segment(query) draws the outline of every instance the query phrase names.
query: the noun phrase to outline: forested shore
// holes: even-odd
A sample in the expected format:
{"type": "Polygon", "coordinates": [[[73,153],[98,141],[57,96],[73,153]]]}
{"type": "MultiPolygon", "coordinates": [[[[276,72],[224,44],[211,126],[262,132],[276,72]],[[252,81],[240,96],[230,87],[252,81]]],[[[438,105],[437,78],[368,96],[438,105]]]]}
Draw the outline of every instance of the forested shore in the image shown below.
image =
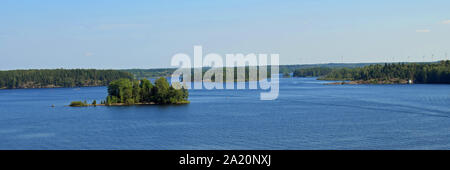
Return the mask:
{"type": "Polygon", "coordinates": [[[22,70],[0,71],[0,89],[34,88],[46,88],[69,87],[103,86],[108,85],[112,81],[122,78],[132,79],[134,76],[130,73],[122,71],[114,70],[107,70],[85,69],[36,69],[32,70],[22,70]]]}
{"type": "Polygon", "coordinates": [[[404,84],[408,83],[431,84],[450,84],[450,60],[433,63],[405,63],[377,64],[354,68],[335,68],[333,69],[320,67],[318,68],[300,69],[295,71],[293,76],[300,77],[305,77],[312,76],[319,77],[320,80],[330,80],[349,81],[351,82],[337,83],[334,84],[404,84]]]}
{"type": "MultiPolygon", "coordinates": [[[[279,68],[280,73],[287,74],[291,73],[298,69],[315,68],[319,67],[324,68],[352,68],[365,66],[373,64],[378,64],[376,63],[330,63],[328,64],[307,64],[299,65],[301,64],[291,65],[280,65],[279,68]]],[[[136,79],[153,78],[164,77],[168,77],[172,75],[176,68],[159,68],[155,69],[128,69],[122,70],[133,74],[136,79]]],[[[212,69],[209,67],[203,67],[201,71],[203,76],[208,70],[212,69]]],[[[224,81],[226,81],[227,67],[217,69],[223,69],[224,81]]],[[[268,79],[271,75],[271,69],[269,65],[267,68],[267,73],[268,79]]],[[[245,69],[245,74],[248,75],[250,66],[246,66],[245,69]]],[[[195,69],[191,67],[191,75],[192,77],[195,69]]],[[[237,67],[234,68],[236,75],[237,67]]],[[[247,78],[245,81],[249,81],[247,78]]],[[[193,76],[192,79],[193,81],[193,76]]]]}
{"type": "MultiPolygon", "coordinates": [[[[407,63],[385,64],[370,63],[348,64],[328,64],[306,65],[283,65],[279,67],[281,73],[289,74],[293,72],[294,77],[318,77],[323,80],[349,80],[356,84],[367,83],[404,83],[410,80],[414,83],[449,83],[449,61],[442,61],[437,63],[407,63]]],[[[158,77],[169,77],[176,69],[169,68],[167,69],[140,69],[118,70],[75,69],[42,69],[20,70],[0,71],[0,89],[35,88],[79,87],[94,86],[107,86],[111,82],[122,78],[129,79],[142,79],[158,77]]],[[[249,67],[245,67],[245,76],[245,81],[254,81],[249,79],[249,67]]],[[[227,69],[222,68],[224,81],[226,80],[227,69]]],[[[201,72],[204,76],[209,68],[203,68],[201,72]]],[[[267,77],[270,78],[270,67],[267,68],[267,77]]],[[[235,77],[234,81],[237,81],[237,68],[234,68],[235,72],[235,77]]],[[[191,69],[191,79],[193,81],[194,69],[191,69]]],[[[206,81],[215,81],[215,76],[213,75],[211,80],[206,81]]]]}

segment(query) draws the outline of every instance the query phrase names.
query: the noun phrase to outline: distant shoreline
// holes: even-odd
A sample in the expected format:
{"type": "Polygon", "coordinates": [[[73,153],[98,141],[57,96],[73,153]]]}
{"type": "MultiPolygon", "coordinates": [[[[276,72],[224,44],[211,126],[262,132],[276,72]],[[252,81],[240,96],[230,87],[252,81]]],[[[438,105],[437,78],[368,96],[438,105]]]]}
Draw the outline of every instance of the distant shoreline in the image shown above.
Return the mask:
{"type": "Polygon", "coordinates": [[[66,87],[62,86],[48,87],[34,87],[18,88],[0,88],[0,90],[12,90],[27,89],[55,89],[70,88],[77,88],[92,87],[107,87],[107,85],[93,85],[91,86],[82,86],[66,87]]]}
{"type": "MultiPolygon", "coordinates": [[[[25,89],[53,89],[70,88],[76,88],[93,87],[106,87],[109,85],[89,85],[87,86],[76,86],[72,87],[56,86],[50,86],[34,87],[16,88],[0,88],[0,90],[8,90],[25,89]]],[[[226,81],[218,82],[206,80],[202,80],[201,82],[212,83],[222,83],[239,82],[248,82],[257,81],[266,80],[267,78],[265,79],[255,80],[251,80],[237,81],[239,80],[231,81],[226,81]]],[[[199,81],[191,81],[191,83],[197,83],[201,81],[199,81]]]]}
{"type": "Polygon", "coordinates": [[[340,68],[336,69],[322,68],[300,69],[296,71],[298,77],[308,75],[314,75],[319,76],[319,80],[344,81],[346,82],[340,82],[326,83],[329,84],[335,84],[339,85],[346,84],[450,84],[450,60],[443,60],[437,63],[423,64],[408,64],[402,63],[378,65],[373,65],[357,68],[340,68]]]}
{"type": "Polygon", "coordinates": [[[348,84],[352,85],[365,84],[414,84],[412,80],[408,80],[395,78],[396,79],[384,80],[378,80],[374,79],[368,80],[362,80],[344,81],[328,83],[323,83],[326,85],[344,85],[348,84]]]}

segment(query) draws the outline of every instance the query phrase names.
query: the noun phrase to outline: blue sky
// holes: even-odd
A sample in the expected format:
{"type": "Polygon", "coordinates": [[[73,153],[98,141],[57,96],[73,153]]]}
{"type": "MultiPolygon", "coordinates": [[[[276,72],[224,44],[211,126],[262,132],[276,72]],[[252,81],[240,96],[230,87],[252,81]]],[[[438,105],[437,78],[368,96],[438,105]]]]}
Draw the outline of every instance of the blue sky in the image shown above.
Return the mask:
{"type": "Polygon", "coordinates": [[[173,55],[181,52],[193,55],[193,45],[202,45],[205,53],[212,52],[224,55],[228,53],[280,53],[280,64],[301,64],[343,62],[370,62],[427,61],[445,59],[445,52],[450,53],[450,0],[379,0],[370,2],[353,0],[268,1],[258,0],[177,0],[147,1],[141,0],[116,1],[110,0],[81,0],[73,1],[41,0],[1,0],[0,5],[0,69],[61,68],[118,68],[162,68],[170,66],[170,60],[173,55]]]}

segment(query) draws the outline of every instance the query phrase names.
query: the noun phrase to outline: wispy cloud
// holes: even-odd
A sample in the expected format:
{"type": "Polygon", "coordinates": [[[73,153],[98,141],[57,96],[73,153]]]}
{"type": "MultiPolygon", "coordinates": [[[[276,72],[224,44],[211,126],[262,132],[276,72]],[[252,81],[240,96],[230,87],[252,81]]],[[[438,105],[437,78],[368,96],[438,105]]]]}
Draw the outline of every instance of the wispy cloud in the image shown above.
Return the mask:
{"type": "Polygon", "coordinates": [[[428,33],[432,31],[428,29],[419,29],[421,30],[416,30],[417,33],[428,33]]]}
{"type": "Polygon", "coordinates": [[[441,24],[450,24],[450,20],[445,20],[441,22],[443,23],[441,24]]]}

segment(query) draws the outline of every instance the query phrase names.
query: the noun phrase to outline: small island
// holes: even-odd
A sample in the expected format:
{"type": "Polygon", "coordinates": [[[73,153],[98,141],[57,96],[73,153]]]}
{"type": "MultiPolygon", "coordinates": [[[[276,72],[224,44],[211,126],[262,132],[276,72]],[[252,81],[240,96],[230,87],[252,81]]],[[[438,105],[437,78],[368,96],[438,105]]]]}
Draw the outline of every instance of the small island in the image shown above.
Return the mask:
{"type": "Polygon", "coordinates": [[[170,85],[165,77],[161,77],[156,80],[154,85],[149,79],[136,80],[124,79],[115,80],[111,82],[108,86],[108,95],[106,99],[97,104],[95,100],[90,105],[86,102],[76,101],[72,102],[69,106],[74,107],[99,106],[112,106],[135,105],[141,105],[164,104],[188,104],[188,90],[183,87],[179,88],[175,88],[174,86],[180,86],[180,84],[176,84],[170,85]]]}

